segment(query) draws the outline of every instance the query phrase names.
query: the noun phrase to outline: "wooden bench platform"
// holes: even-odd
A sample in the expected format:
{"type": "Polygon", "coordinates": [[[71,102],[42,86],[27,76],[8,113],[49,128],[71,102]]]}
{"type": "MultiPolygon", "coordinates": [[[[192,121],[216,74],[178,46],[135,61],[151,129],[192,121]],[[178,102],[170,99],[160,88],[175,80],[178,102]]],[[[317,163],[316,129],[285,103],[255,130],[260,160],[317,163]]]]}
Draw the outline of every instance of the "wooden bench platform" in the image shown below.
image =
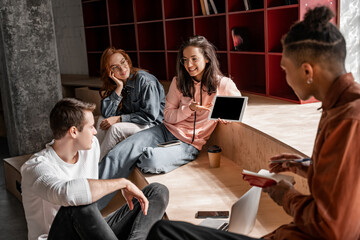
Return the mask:
{"type": "MultiPolygon", "coordinates": [[[[172,220],[186,221],[197,225],[201,220],[195,218],[195,213],[200,210],[230,210],[232,204],[242,196],[250,187],[248,183],[242,179],[241,171],[245,169],[258,172],[261,168],[267,169],[268,159],[273,155],[284,152],[295,153],[307,157],[295,149],[243,123],[232,123],[230,124],[219,124],[196,160],[169,173],[157,175],[143,174],[136,168],[129,177],[140,189],[152,182],[158,182],[167,186],[170,191],[170,199],[165,218],[172,220]],[[221,146],[223,150],[220,168],[210,168],[206,151],[207,147],[214,144],[221,146]]],[[[279,226],[291,221],[291,217],[286,214],[281,207],[277,206],[266,194],[262,193],[255,226],[249,236],[259,237],[273,230],[279,226]]],[[[21,200],[20,189],[21,176],[19,171],[21,166],[31,155],[26,155],[12,158],[4,159],[4,165],[7,189],[21,200]]],[[[121,194],[117,194],[107,207],[102,211],[102,215],[107,215],[121,206],[124,202],[121,194]]],[[[296,183],[295,187],[304,194],[308,193],[307,181],[294,175],[296,183]]]]}
{"type": "MultiPolygon", "coordinates": [[[[268,159],[273,155],[284,152],[300,154],[305,157],[305,155],[289,146],[245,124],[239,123],[233,123],[229,124],[219,124],[196,160],[169,173],[157,175],[147,174],[143,174],[136,168],[130,177],[140,188],[149,183],[156,182],[162,183],[168,187],[170,191],[170,198],[168,207],[166,211],[166,217],[171,220],[187,221],[197,225],[203,220],[195,218],[195,213],[200,210],[230,210],[233,203],[241,197],[246,191],[250,189],[250,185],[242,179],[241,171],[245,169],[253,171],[257,171],[262,168],[267,169],[268,163],[268,159]],[[223,150],[220,168],[209,168],[208,156],[206,151],[207,147],[214,144],[221,146],[223,150]]],[[[249,235],[255,237],[259,237],[273,230],[282,224],[289,223],[292,218],[286,214],[284,210],[269,198],[267,194],[262,193],[256,221],[254,229],[249,235]]],[[[105,215],[117,209],[123,202],[119,193],[102,212],[105,215]]],[[[295,187],[300,191],[304,193],[308,193],[308,189],[306,180],[294,175],[296,183],[295,187]]]]}
{"type": "MultiPolygon", "coordinates": [[[[136,168],[129,177],[140,189],[152,182],[158,182],[167,186],[170,191],[170,199],[165,218],[172,220],[186,221],[197,225],[202,219],[195,219],[195,213],[200,210],[230,210],[232,204],[242,196],[250,187],[248,183],[242,179],[241,171],[245,169],[258,172],[261,168],[267,169],[268,159],[273,155],[284,152],[296,153],[306,157],[305,155],[289,146],[243,123],[232,123],[230,124],[219,124],[196,160],[169,173],[157,175],[143,174],[136,168]],[[210,168],[206,151],[207,147],[214,144],[219,145],[223,150],[220,168],[210,168]]],[[[290,217],[264,193],[262,193],[255,226],[249,236],[259,237],[273,230],[279,226],[292,221],[290,217]]],[[[19,171],[21,166],[31,155],[26,155],[12,158],[4,159],[4,165],[7,189],[21,200],[20,189],[21,176],[19,171]]],[[[101,214],[106,215],[117,209],[125,202],[121,194],[117,194],[101,214]]],[[[296,183],[295,187],[301,192],[308,193],[307,181],[294,175],[296,183]]]]}

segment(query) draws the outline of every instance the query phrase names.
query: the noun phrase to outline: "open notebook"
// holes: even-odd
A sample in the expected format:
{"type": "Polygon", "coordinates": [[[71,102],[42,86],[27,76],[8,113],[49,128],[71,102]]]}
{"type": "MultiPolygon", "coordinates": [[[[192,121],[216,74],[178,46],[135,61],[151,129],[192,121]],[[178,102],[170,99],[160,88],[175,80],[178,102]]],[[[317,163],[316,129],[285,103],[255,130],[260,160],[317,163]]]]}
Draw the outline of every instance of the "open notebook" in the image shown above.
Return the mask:
{"type": "Polygon", "coordinates": [[[230,220],[222,219],[215,219],[207,218],[198,225],[207,227],[214,228],[240,234],[248,234],[253,229],[255,222],[259,204],[262,189],[258,187],[252,187],[249,191],[244,194],[240,199],[233,204],[231,209],[230,220]]]}

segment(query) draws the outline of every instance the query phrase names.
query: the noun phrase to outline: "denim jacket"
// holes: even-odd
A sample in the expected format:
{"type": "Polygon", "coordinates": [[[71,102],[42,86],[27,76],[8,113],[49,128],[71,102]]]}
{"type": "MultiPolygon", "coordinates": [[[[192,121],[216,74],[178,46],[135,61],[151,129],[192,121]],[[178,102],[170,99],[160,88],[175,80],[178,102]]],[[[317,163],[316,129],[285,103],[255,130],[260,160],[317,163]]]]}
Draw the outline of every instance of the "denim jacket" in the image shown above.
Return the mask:
{"type": "Polygon", "coordinates": [[[118,96],[115,91],[101,101],[101,113],[104,118],[121,115],[121,122],[132,122],[137,124],[154,126],[163,122],[163,111],[165,104],[165,93],[162,85],[155,76],[140,69],[134,79],[130,80],[133,75],[130,76],[123,90],[127,91],[127,96],[124,100],[122,96],[118,96]],[[122,100],[123,102],[122,109],[119,111],[118,107],[122,100]]]}

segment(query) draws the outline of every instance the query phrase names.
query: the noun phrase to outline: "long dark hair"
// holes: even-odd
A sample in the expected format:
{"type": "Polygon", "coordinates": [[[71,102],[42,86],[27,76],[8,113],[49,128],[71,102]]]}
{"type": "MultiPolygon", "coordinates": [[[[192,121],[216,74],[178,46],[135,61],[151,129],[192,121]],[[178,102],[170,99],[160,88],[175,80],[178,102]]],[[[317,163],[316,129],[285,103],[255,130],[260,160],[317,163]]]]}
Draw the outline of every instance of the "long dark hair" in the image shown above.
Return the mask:
{"type": "Polygon", "coordinates": [[[317,61],[332,62],[340,64],[344,67],[344,65],[346,54],[346,46],[345,39],[337,28],[329,20],[334,17],[334,13],[327,7],[321,6],[308,11],[304,16],[304,20],[293,25],[288,33],[283,37],[282,42],[285,55],[291,56],[295,64],[299,66],[306,61],[317,61]]]}
{"type": "Polygon", "coordinates": [[[124,50],[120,49],[116,49],[113,47],[108,47],[103,53],[101,57],[100,66],[100,72],[101,76],[100,78],[102,82],[102,86],[99,92],[100,95],[102,99],[106,98],[107,97],[116,89],[116,85],[112,79],[109,76],[110,71],[111,71],[109,63],[109,59],[113,54],[118,53],[122,55],[128,63],[130,71],[130,75],[134,73],[133,78],[136,76],[137,72],[142,69],[140,69],[135,67],[133,67],[132,62],[129,56],[124,50]]]}
{"type": "Polygon", "coordinates": [[[201,36],[192,36],[185,40],[182,44],[179,50],[177,57],[176,67],[177,75],[177,87],[182,94],[186,97],[193,97],[194,93],[194,85],[193,80],[185,68],[180,62],[183,57],[183,52],[186,47],[191,46],[199,48],[205,59],[207,59],[209,63],[206,63],[205,69],[201,79],[202,85],[206,88],[205,90],[209,95],[215,92],[219,84],[220,79],[223,75],[220,70],[218,60],[216,54],[214,45],[209,42],[205,37],[201,36]]]}

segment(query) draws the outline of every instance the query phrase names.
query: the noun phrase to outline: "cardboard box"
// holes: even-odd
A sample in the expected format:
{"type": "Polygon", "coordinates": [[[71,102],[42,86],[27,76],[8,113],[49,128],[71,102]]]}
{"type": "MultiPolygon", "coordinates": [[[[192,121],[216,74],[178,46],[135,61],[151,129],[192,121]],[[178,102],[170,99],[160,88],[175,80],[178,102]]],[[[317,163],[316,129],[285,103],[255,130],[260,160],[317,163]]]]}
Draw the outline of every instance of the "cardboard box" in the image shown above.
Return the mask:
{"type": "Polygon", "coordinates": [[[94,90],[87,87],[83,87],[81,88],[76,88],[75,91],[75,96],[76,98],[86,102],[94,103],[96,104],[96,108],[93,113],[95,117],[96,116],[101,115],[100,107],[101,103],[101,98],[98,90],[94,90]]]}
{"type": "Polygon", "coordinates": [[[4,159],[4,170],[6,187],[8,191],[21,201],[22,201],[21,192],[21,178],[20,169],[23,164],[24,163],[33,155],[31,154],[27,155],[26,155],[9,158],[4,159]]]}

